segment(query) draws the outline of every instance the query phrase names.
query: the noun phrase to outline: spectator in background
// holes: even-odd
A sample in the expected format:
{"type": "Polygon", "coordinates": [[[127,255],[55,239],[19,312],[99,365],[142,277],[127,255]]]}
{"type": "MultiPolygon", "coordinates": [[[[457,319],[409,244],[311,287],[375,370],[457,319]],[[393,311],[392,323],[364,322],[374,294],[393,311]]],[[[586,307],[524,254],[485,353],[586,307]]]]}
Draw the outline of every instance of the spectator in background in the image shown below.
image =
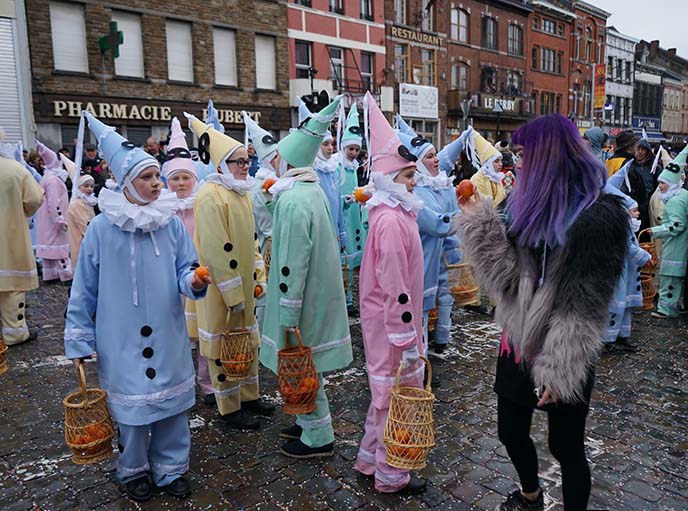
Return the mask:
{"type": "Polygon", "coordinates": [[[605,163],[608,173],[608,177],[613,176],[625,163],[634,158],[637,145],[640,138],[630,129],[628,129],[619,133],[616,137],[615,146],[615,152],[605,163]]]}
{"type": "Polygon", "coordinates": [[[66,147],[62,147],[58,152],[59,154],[63,154],[65,156],[70,159],[72,159],[72,155],[70,150],[66,147]]]}
{"type": "Polygon", "coordinates": [[[28,164],[32,166],[42,177],[45,169],[45,165],[39,154],[36,150],[32,150],[29,154],[28,159],[28,164]]]}
{"type": "Polygon", "coordinates": [[[249,176],[254,177],[258,170],[259,166],[259,160],[256,154],[256,150],[252,143],[248,143],[247,150],[250,162],[249,171],[249,176]]]}
{"type": "Polygon", "coordinates": [[[155,138],[151,136],[146,140],[145,149],[146,152],[156,158],[161,165],[164,161],[165,155],[161,150],[159,142],[155,138]]]}

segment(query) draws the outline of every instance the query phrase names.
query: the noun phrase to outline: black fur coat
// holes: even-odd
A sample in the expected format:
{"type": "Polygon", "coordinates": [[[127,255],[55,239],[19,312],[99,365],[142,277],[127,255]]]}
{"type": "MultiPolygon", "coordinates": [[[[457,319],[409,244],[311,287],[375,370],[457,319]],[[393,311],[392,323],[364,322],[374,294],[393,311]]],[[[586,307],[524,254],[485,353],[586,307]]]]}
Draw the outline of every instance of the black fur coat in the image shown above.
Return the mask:
{"type": "Polygon", "coordinates": [[[547,250],[544,284],[538,288],[542,259],[534,250],[519,246],[507,233],[503,217],[488,204],[479,205],[474,213],[460,216],[457,221],[466,259],[470,263],[481,286],[496,303],[495,318],[507,335],[511,344],[529,365],[533,383],[555,392],[561,401],[571,403],[582,400],[583,388],[590,369],[596,360],[608,319],[608,306],[623,268],[630,229],[629,216],[618,197],[603,194],[597,201],[581,213],[567,233],[565,246],[547,250]]]}

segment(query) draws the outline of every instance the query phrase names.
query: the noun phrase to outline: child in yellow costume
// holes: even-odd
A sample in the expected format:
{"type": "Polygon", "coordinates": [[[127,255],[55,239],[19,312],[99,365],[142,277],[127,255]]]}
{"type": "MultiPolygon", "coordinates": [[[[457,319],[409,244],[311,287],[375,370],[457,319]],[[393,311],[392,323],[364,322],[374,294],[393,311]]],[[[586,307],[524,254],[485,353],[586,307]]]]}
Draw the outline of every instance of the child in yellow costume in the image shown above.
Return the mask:
{"type": "Polygon", "coordinates": [[[194,208],[195,225],[194,242],[199,255],[200,264],[208,267],[212,281],[205,298],[197,302],[197,319],[201,354],[208,359],[211,381],[214,388],[218,409],[225,424],[237,429],[257,429],[260,423],[246,411],[267,415],[273,412],[274,406],[259,401],[258,368],[258,348],[260,339],[254,311],[254,291],[260,298],[265,292],[265,271],[256,235],[250,191],[255,181],[248,175],[249,161],[247,151],[243,144],[223,134],[192,116],[186,114],[191,128],[199,138],[200,156],[205,161],[210,159],[218,171],[206,177],[206,183],[197,193],[194,208]],[[253,363],[246,379],[239,382],[230,382],[220,360],[222,332],[243,328],[250,330],[255,350],[253,363]]]}

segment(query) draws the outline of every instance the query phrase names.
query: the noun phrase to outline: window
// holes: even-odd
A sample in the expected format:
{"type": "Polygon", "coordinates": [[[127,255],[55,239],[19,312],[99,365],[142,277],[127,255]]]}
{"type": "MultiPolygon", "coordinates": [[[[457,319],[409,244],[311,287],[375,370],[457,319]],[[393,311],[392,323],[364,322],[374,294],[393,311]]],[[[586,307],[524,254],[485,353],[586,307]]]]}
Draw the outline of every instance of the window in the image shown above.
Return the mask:
{"type": "Polygon", "coordinates": [[[361,51],[361,75],[363,88],[372,92],[374,88],[374,54],[367,52],[361,51]]]}
{"type": "Polygon", "coordinates": [[[397,82],[402,83],[407,82],[408,78],[408,46],[404,44],[395,44],[394,48],[395,68],[395,78],[397,82]]]}
{"type": "Polygon", "coordinates": [[[451,11],[451,39],[465,43],[468,43],[468,28],[469,24],[468,19],[468,13],[462,9],[453,8],[451,11]]]}
{"type": "Polygon", "coordinates": [[[561,101],[562,97],[561,95],[557,95],[556,97],[555,110],[556,113],[561,113],[561,101]]]}
{"type": "Polygon", "coordinates": [[[511,71],[506,72],[506,89],[502,92],[509,96],[520,96],[521,92],[520,91],[521,75],[517,72],[511,71]]]}
{"type": "Polygon", "coordinates": [[[407,0],[394,0],[394,22],[400,24],[407,24],[407,16],[406,12],[407,8],[407,0]]]}
{"type": "Polygon", "coordinates": [[[573,109],[574,113],[576,116],[580,115],[579,109],[580,95],[580,85],[578,84],[574,84],[573,97],[573,109]]]}
{"type": "Polygon", "coordinates": [[[256,76],[256,89],[276,90],[275,50],[275,38],[270,36],[256,35],[255,40],[255,54],[256,76]]]}
{"type": "Polygon", "coordinates": [[[522,28],[511,23],[508,27],[508,53],[514,55],[523,55],[523,32],[522,28]]]}
{"type": "Polygon", "coordinates": [[[625,63],[626,71],[626,83],[631,83],[632,79],[633,79],[632,62],[629,61],[625,63]]]}
{"type": "Polygon", "coordinates": [[[583,40],[582,32],[582,28],[580,27],[579,26],[577,31],[576,38],[576,59],[580,61],[582,55],[581,51],[583,40]]]}
{"type": "Polygon", "coordinates": [[[344,14],[344,11],[343,0],[329,0],[329,11],[335,13],[340,14],[344,14]]]}
{"type": "Polygon", "coordinates": [[[591,118],[591,111],[590,111],[592,104],[592,82],[588,80],[584,82],[584,91],[583,102],[584,102],[583,109],[583,115],[587,118],[591,118]]]}
{"type": "Polygon", "coordinates": [[[553,49],[544,48],[541,52],[541,59],[540,70],[548,72],[555,72],[555,53],[553,49]]]}
{"type": "Polygon", "coordinates": [[[216,27],[214,32],[215,83],[220,85],[237,86],[236,56],[235,41],[235,31],[216,27]]]}
{"type": "Polygon", "coordinates": [[[482,24],[483,33],[482,34],[482,46],[487,49],[497,50],[497,22],[495,19],[485,16],[487,17],[483,17],[482,24]]]}
{"type": "Polygon", "coordinates": [[[497,70],[493,68],[483,68],[481,71],[481,91],[489,93],[497,93],[497,70]]]}
{"type": "Polygon", "coordinates": [[[344,53],[341,48],[333,47],[328,47],[330,62],[330,79],[334,80],[338,83],[342,83],[344,79],[344,53]]]}
{"type": "Polygon", "coordinates": [[[532,69],[537,69],[538,67],[538,55],[539,49],[537,46],[533,46],[531,51],[532,55],[532,59],[531,66],[532,69]]]}
{"type": "Polygon", "coordinates": [[[533,19],[533,27],[532,25],[533,30],[539,30],[540,28],[540,20],[539,16],[534,16],[533,19]]]}
{"type": "Polygon", "coordinates": [[[544,115],[549,114],[554,112],[555,104],[555,93],[541,92],[540,97],[540,115],[544,115]]]}
{"type": "Polygon", "coordinates": [[[360,0],[360,18],[371,21],[373,20],[373,14],[371,0],[360,0]]]}
{"type": "Polygon", "coordinates": [[[604,40],[603,36],[599,36],[598,38],[597,47],[597,58],[596,62],[599,63],[603,63],[604,61],[604,40]]]}
{"type": "Polygon", "coordinates": [[[451,90],[461,90],[463,91],[468,89],[468,66],[462,63],[456,63],[452,65],[451,72],[451,90]]]}
{"type": "Polygon", "coordinates": [[[589,63],[592,56],[592,33],[591,29],[588,27],[586,28],[585,51],[585,60],[589,63]]]}
{"type": "Polygon", "coordinates": [[[624,61],[618,60],[618,74],[617,79],[618,77],[619,81],[624,82],[626,81],[626,69],[623,62],[624,61]]]}
{"type": "Polygon", "coordinates": [[[562,70],[563,52],[558,52],[556,56],[555,68],[555,72],[558,74],[562,74],[562,70]]]}
{"type": "Polygon", "coordinates": [[[119,48],[120,56],[114,61],[115,74],[120,76],[144,78],[144,65],[140,15],[132,13],[117,11],[112,11],[112,21],[117,22],[119,31],[123,32],[123,43],[119,48]]]}
{"type": "Polygon", "coordinates": [[[58,70],[87,73],[89,71],[86,38],[84,7],[79,4],[71,4],[56,2],[50,2],[50,18],[52,38],[54,69],[58,70]]]}
{"type": "Polygon", "coordinates": [[[564,37],[565,35],[565,28],[564,24],[560,23],[557,26],[557,32],[559,36],[564,37]]]}
{"type": "Polygon", "coordinates": [[[422,79],[422,85],[432,86],[436,86],[435,65],[435,50],[421,49],[421,58],[423,66],[422,79]]]}
{"type": "Polygon", "coordinates": [[[410,120],[410,124],[414,131],[420,136],[430,141],[437,146],[437,122],[418,120],[410,120]]]}
{"type": "Polygon", "coordinates": [[[547,19],[542,18],[542,31],[545,32],[552,34],[556,34],[556,25],[554,21],[547,19]]]}
{"type": "Polygon", "coordinates": [[[166,24],[167,44],[168,80],[187,82],[193,82],[193,65],[191,24],[172,20],[167,20],[166,24]]]}
{"type": "Polygon", "coordinates": [[[296,41],[295,44],[295,58],[296,78],[310,78],[310,69],[312,66],[312,46],[310,42],[296,41]]]}
{"type": "Polygon", "coordinates": [[[311,7],[311,0],[295,0],[295,4],[304,6],[309,7],[311,7]]]}
{"type": "Polygon", "coordinates": [[[433,11],[434,5],[434,0],[423,0],[422,23],[422,29],[426,31],[434,31],[434,15],[433,11]]]}
{"type": "Polygon", "coordinates": [[[608,81],[613,79],[613,74],[614,58],[612,57],[608,57],[607,62],[607,77],[608,81]]]}

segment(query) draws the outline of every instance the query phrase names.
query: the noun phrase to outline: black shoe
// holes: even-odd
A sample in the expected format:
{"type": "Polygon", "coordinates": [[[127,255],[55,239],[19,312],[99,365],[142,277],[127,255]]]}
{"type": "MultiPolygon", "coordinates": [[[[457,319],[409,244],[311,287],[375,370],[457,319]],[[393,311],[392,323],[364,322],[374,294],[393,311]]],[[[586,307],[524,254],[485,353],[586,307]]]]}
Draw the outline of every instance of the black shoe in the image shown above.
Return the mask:
{"type": "Polygon", "coordinates": [[[355,306],[351,305],[347,305],[347,313],[349,317],[355,318],[359,317],[359,312],[357,308],[355,306]]]}
{"type": "Polygon", "coordinates": [[[433,348],[435,353],[438,354],[443,354],[446,349],[447,344],[439,344],[435,343],[433,348]]]}
{"type": "Polygon", "coordinates": [[[426,490],[427,484],[426,480],[424,479],[412,476],[406,486],[394,493],[405,495],[413,495],[422,493],[426,490]]]}
{"type": "Polygon", "coordinates": [[[480,305],[467,305],[463,308],[471,312],[479,314],[486,314],[489,312],[488,311],[484,306],[480,305]]]}
{"type": "Polygon", "coordinates": [[[615,340],[615,342],[605,342],[603,346],[603,354],[612,354],[616,353],[621,350],[620,349],[618,344],[615,340]]]}
{"type": "Polygon", "coordinates": [[[434,342],[435,336],[435,332],[434,330],[430,331],[429,329],[428,334],[428,344],[430,344],[434,342]]]}
{"type": "Polygon", "coordinates": [[[137,502],[143,502],[149,500],[152,496],[153,486],[148,475],[147,474],[123,484],[128,497],[137,502]]]}
{"type": "Polygon", "coordinates": [[[668,315],[658,311],[655,311],[651,313],[651,317],[655,318],[664,319],[669,319],[670,317],[668,315]]]}
{"type": "Polygon", "coordinates": [[[243,402],[241,404],[242,409],[255,413],[260,415],[267,416],[271,415],[275,410],[275,406],[259,399],[256,400],[243,402]]]}
{"type": "Polygon", "coordinates": [[[618,337],[615,344],[617,344],[621,350],[632,353],[636,353],[638,351],[638,347],[630,342],[630,337],[618,337]]]}
{"type": "Polygon", "coordinates": [[[329,457],[334,455],[334,442],[333,442],[321,447],[309,447],[307,446],[299,440],[292,440],[282,445],[281,450],[282,454],[292,458],[303,459],[322,457],[329,457]]]}
{"type": "Polygon", "coordinates": [[[544,511],[544,502],[542,489],[539,493],[537,500],[533,501],[525,498],[519,490],[516,490],[508,496],[507,500],[500,505],[498,509],[500,511],[544,511]]]}
{"type": "Polygon", "coordinates": [[[191,495],[192,491],[190,485],[188,481],[184,476],[180,476],[171,483],[163,488],[166,492],[174,497],[181,499],[187,498],[191,495]]]}
{"type": "Polygon", "coordinates": [[[221,417],[222,422],[227,426],[235,429],[246,430],[259,430],[260,424],[256,418],[249,415],[243,410],[241,410],[225,415],[221,417]]]}
{"type": "Polygon", "coordinates": [[[301,426],[295,424],[295,425],[284,429],[280,431],[279,437],[292,440],[299,440],[303,431],[301,426]]]}
{"type": "Polygon", "coordinates": [[[38,337],[38,333],[35,331],[30,331],[29,333],[29,337],[23,342],[26,342],[35,341],[38,337]]]}
{"type": "Polygon", "coordinates": [[[205,394],[203,397],[203,401],[205,405],[211,406],[216,405],[216,401],[215,394],[205,394]]]}

